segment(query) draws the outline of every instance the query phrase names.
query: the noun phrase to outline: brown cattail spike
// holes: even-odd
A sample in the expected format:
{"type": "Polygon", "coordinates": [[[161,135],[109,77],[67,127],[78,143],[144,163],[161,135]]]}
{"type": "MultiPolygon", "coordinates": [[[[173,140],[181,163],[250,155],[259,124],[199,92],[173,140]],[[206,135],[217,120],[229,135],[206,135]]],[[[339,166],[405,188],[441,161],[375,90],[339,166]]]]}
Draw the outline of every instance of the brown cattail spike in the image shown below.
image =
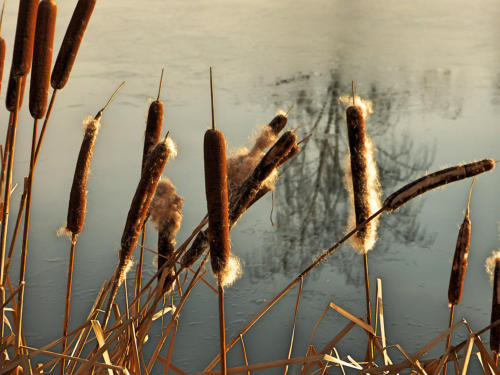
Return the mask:
{"type": "Polygon", "coordinates": [[[20,0],[19,5],[18,15],[15,38],[11,71],[10,75],[13,77],[18,77],[26,75],[30,72],[33,50],[34,38],[36,19],[37,9],[39,1],[37,0],[20,0]]]}
{"type": "Polygon", "coordinates": [[[218,275],[226,268],[229,257],[230,251],[227,185],[225,146],[225,140],[221,131],[211,129],[206,131],[204,139],[205,188],[206,192],[209,223],[208,234],[210,245],[210,252],[212,268],[214,274],[218,275]]]}
{"type": "Polygon", "coordinates": [[[475,178],[474,178],[470,188],[466,212],[464,218],[463,222],[459,230],[453,262],[450,278],[448,294],[448,300],[450,305],[458,305],[461,300],[468,260],[471,236],[471,222],[469,216],[470,199],[475,178]]]}
{"type": "Polygon", "coordinates": [[[6,106],[8,111],[12,113],[16,108],[17,104],[19,108],[22,106],[24,95],[27,78],[22,79],[20,90],[19,99],[19,103],[17,103],[18,99],[18,86],[17,82],[18,78],[16,78],[11,75],[9,77],[6,96],[6,106]]]}
{"type": "Polygon", "coordinates": [[[143,154],[142,163],[142,168],[143,170],[149,153],[152,148],[160,141],[163,121],[164,115],[164,108],[163,104],[160,100],[160,94],[162,85],[163,75],[164,70],[162,69],[157,99],[150,104],[148,112],[146,128],[145,133],[143,154]]]}
{"type": "Polygon", "coordinates": [[[61,89],[66,85],[78,52],[79,47],[88,24],[97,0],[78,0],[77,4],[67,29],[61,46],[52,72],[51,81],[51,86],[55,89],[61,89]]]}
{"type": "Polygon", "coordinates": [[[157,144],[152,151],[148,159],[131,203],[121,241],[121,248],[119,256],[119,264],[118,268],[119,284],[124,279],[127,266],[134,250],[151,202],[159,180],[167,161],[168,157],[175,154],[175,146],[170,139],[165,139],[157,144]]]}
{"type": "Polygon", "coordinates": [[[117,93],[125,83],[124,81],[113,94],[104,107],[99,111],[98,115],[93,118],[89,116],[84,122],[84,127],[85,133],[78,157],[70,196],[67,219],[67,224],[65,230],[74,236],[80,234],[83,229],[84,224],[87,198],[87,183],[91,160],[97,135],[100,127],[100,119],[103,112],[117,93]]]}
{"type": "MultiPolygon", "coordinates": [[[[491,323],[493,323],[500,319],[500,257],[497,256],[495,260],[494,279],[493,293],[492,302],[491,323]]],[[[500,355],[500,324],[491,329],[490,338],[490,347],[492,352],[496,355],[500,355]]]]}
{"type": "Polygon", "coordinates": [[[441,170],[425,176],[406,185],[386,198],[383,205],[389,212],[398,208],[405,204],[412,199],[428,191],[452,182],[477,175],[494,169],[495,165],[495,161],[491,159],[483,159],[483,160],[462,165],[459,165],[441,170]]]}
{"type": "Polygon", "coordinates": [[[31,74],[29,105],[30,112],[33,118],[40,119],[45,115],[47,104],[50,75],[56,19],[57,10],[57,6],[54,0],[42,0],[39,4],[38,8],[35,37],[35,45],[33,55],[33,70],[31,74]]]}

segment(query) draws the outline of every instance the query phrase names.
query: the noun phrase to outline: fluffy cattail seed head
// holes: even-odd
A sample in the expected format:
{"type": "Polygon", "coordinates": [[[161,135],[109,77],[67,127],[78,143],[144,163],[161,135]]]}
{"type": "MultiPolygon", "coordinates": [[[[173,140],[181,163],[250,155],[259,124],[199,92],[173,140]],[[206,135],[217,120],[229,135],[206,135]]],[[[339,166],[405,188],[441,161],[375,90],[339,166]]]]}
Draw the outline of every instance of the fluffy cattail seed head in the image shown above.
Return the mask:
{"type": "MultiPolygon", "coordinates": [[[[346,178],[354,208],[355,225],[357,225],[363,222],[379,209],[380,205],[379,198],[379,186],[376,167],[373,154],[373,144],[365,134],[365,127],[364,116],[362,108],[358,106],[349,106],[346,111],[348,135],[350,154],[346,178]]],[[[352,238],[351,242],[355,250],[361,253],[365,253],[373,248],[376,242],[378,220],[372,220],[359,230],[352,238]]]]}
{"type": "Polygon", "coordinates": [[[47,107],[47,102],[49,85],[53,46],[56,18],[57,10],[57,6],[54,0],[42,0],[39,4],[38,8],[33,56],[33,69],[31,75],[29,108],[32,117],[38,119],[43,118],[47,107]]]}

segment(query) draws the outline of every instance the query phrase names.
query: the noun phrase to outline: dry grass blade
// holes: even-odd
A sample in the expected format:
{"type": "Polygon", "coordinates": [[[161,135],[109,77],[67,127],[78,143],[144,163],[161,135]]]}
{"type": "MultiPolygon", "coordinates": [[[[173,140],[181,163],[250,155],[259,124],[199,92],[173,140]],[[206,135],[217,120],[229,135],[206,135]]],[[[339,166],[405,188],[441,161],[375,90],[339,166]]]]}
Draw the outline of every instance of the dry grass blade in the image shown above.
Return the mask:
{"type": "MultiPolygon", "coordinates": [[[[300,298],[302,293],[303,283],[303,279],[300,280],[300,281],[295,308],[294,313],[293,324],[291,336],[289,349],[287,357],[287,359],[290,359],[292,352],[295,333],[297,315],[300,302],[300,298]]],[[[286,375],[288,371],[288,365],[286,365],[284,370],[283,375],[286,375]]]]}
{"type": "MultiPolygon", "coordinates": [[[[91,323],[93,329],[96,336],[97,341],[99,345],[99,348],[101,348],[105,345],[106,339],[103,332],[99,322],[95,320],[92,320],[91,323]]],[[[104,360],[107,365],[112,365],[109,355],[107,351],[105,350],[102,355],[104,360]]],[[[108,368],[108,374],[110,375],[114,375],[111,369],[108,368]]]]}
{"type": "Polygon", "coordinates": [[[165,364],[164,375],[168,375],[168,371],[170,366],[170,364],[172,357],[173,348],[175,341],[176,336],[178,328],[178,322],[179,321],[175,320],[175,326],[170,342],[167,354],[167,361],[165,364]]]}
{"type": "Polygon", "coordinates": [[[372,327],[365,322],[359,318],[350,313],[346,310],[337,305],[332,302],[330,302],[329,307],[333,309],[345,317],[358,325],[362,328],[368,333],[374,336],[375,336],[375,332],[374,332],[372,327]]]}
{"type": "Polygon", "coordinates": [[[467,373],[468,368],[471,354],[472,354],[472,351],[474,343],[474,338],[471,336],[468,341],[466,352],[466,354],[463,365],[462,370],[460,373],[462,375],[466,375],[467,373]]]}
{"type": "MultiPolygon", "coordinates": [[[[245,366],[249,366],[246,350],[244,342],[243,337],[244,336],[240,335],[240,342],[241,344],[243,357],[245,366]]],[[[247,371],[247,375],[251,375],[251,372],[249,371],[247,371]]]]}
{"type": "Polygon", "coordinates": [[[377,301],[378,313],[380,328],[380,333],[382,341],[382,345],[384,349],[383,351],[384,365],[391,365],[392,362],[385,348],[387,345],[386,341],[385,326],[384,313],[383,304],[382,283],[381,279],[377,278],[377,301]]]}

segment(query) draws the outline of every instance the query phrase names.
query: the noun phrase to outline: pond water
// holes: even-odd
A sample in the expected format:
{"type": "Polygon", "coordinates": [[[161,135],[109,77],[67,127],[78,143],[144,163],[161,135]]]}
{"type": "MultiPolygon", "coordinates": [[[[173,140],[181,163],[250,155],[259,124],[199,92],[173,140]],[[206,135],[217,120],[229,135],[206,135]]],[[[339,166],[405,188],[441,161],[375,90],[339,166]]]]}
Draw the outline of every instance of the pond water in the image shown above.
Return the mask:
{"type": "MultiPolygon", "coordinates": [[[[345,108],[336,99],[350,92],[353,79],[359,95],[373,102],[374,113],[367,120],[367,132],[374,141],[383,197],[413,179],[444,166],[485,158],[500,159],[499,139],[500,92],[499,3],[495,1],[355,1],[216,1],[109,0],[98,2],[67,87],[58,96],[37,166],[32,210],[24,325],[27,338],[31,346],[41,346],[61,336],[69,241],[56,236],[57,229],[64,224],[73,172],[82,137],[81,122],[88,114],[95,114],[122,80],[128,82],[103,117],[89,180],[86,225],[78,240],[70,327],[77,327],[86,316],[100,286],[113,272],[127,211],[139,177],[145,119],[148,104],[155,95],[162,65],[166,67],[162,97],[166,107],[165,125],[180,150],[176,159],[168,163],[165,172],[184,199],[184,222],[177,239],[180,244],[205,214],[202,148],[203,135],[210,122],[208,67],[214,66],[216,120],[231,149],[247,144],[256,124],[267,123],[277,111],[295,105],[288,123],[302,138],[314,132],[300,154],[283,172],[275,191],[273,212],[270,195],[250,209],[232,231],[232,249],[244,262],[244,276],[225,292],[228,337],[232,337],[276,294],[346,231],[350,207],[344,183],[346,149],[345,108]]],[[[368,255],[373,296],[376,278],[382,279],[388,344],[400,344],[408,353],[416,350],[445,329],[448,323],[447,290],[458,226],[462,222],[470,181],[462,181],[416,199],[404,208],[381,219],[378,244],[368,255]]],[[[495,171],[477,178],[471,199],[472,241],[462,304],[456,308],[456,319],[465,317],[476,331],[490,323],[491,286],[484,270],[485,259],[500,246],[498,238],[500,173],[495,171]]],[[[303,356],[314,325],[330,301],[362,317],[365,302],[362,258],[346,244],[305,279],[297,321],[293,356],[303,356]]],[[[173,362],[189,374],[201,371],[218,352],[217,297],[201,284],[182,311],[173,362]]],[[[297,292],[295,288],[244,337],[248,356],[253,363],[286,358],[297,292]]],[[[32,121],[25,105],[20,118],[14,180],[19,183],[27,172],[32,121]]],[[[312,343],[319,349],[347,324],[345,319],[330,309],[312,343]]],[[[340,342],[339,353],[363,360],[366,340],[359,328],[340,342]]],[[[8,44],[7,62],[10,58],[18,4],[8,2],[2,32],[8,44]]],[[[59,2],[56,50],[59,46],[75,2],[59,2]]],[[[228,353],[230,366],[243,364],[239,346],[228,353]]],[[[146,253],[145,278],[154,275],[153,255],[146,253]]],[[[156,247],[156,232],[148,231],[147,246],[156,247]]],[[[161,334],[159,325],[152,333],[151,342],[161,334]]],[[[18,188],[12,205],[17,209],[20,193],[18,188]]],[[[18,263],[14,264],[12,278],[17,281],[18,263]]],[[[467,337],[462,329],[454,340],[467,337]]]]}

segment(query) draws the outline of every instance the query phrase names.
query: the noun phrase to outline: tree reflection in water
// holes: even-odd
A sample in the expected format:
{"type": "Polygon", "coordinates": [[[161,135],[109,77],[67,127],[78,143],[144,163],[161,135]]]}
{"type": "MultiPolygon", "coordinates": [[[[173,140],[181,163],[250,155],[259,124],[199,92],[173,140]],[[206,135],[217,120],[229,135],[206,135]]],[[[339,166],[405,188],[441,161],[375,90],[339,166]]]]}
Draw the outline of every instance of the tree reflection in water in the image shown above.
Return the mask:
{"type": "MultiPolygon", "coordinates": [[[[344,183],[345,167],[348,148],[346,132],[345,106],[339,103],[338,97],[350,92],[350,83],[343,82],[339,74],[333,72],[326,93],[317,98],[312,90],[299,89],[291,92],[291,98],[296,104],[292,117],[294,123],[303,124],[299,131],[303,137],[312,133],[311,138],[303,143],[301,152],[281,173],[274,200],[275,226],[265,243],[271,244],[259,253],[245,263],[259,266],[246,268],[253,280],[270,277],[277,273],[292,277],[308,266],[321,249],[328,248],[346,232],[349,213],[348,196],[344,183]]],[[[382,198],[402,185],[423,174],[433,162],[435,149],[426,145],[416,145],[408,135],[397,133],[394,129],[404,111],[408,96],[372,83],[362,96],[373,102],[374,113],[367,119],[367,131],[375,145],[375,158],[378,166],[381,185],[384,190],[382,198]]],[[[382,216],[379,226],[379,240],[372,252],[376,252],[378,260],[393,257],[399,246],[415,244],[421,247],[430,247],[434,241],[434,236],[429,234],[421,225],[418,218],[422,203],[417,203],[400,208],[396,214],[382,216]]],[[[357,286],[363,284],[362,267],[352,266],[361,262],[360,256],[350,249],[343,249],[331,257],[329,262],[337,273],[342,273],[346,279],[346,283],[357,286]]],[[[309,75],[302,75],[302,80],[308,80],[309,75]]],[[[288,83],[280,81],[279,85],[288,83]]]]}

